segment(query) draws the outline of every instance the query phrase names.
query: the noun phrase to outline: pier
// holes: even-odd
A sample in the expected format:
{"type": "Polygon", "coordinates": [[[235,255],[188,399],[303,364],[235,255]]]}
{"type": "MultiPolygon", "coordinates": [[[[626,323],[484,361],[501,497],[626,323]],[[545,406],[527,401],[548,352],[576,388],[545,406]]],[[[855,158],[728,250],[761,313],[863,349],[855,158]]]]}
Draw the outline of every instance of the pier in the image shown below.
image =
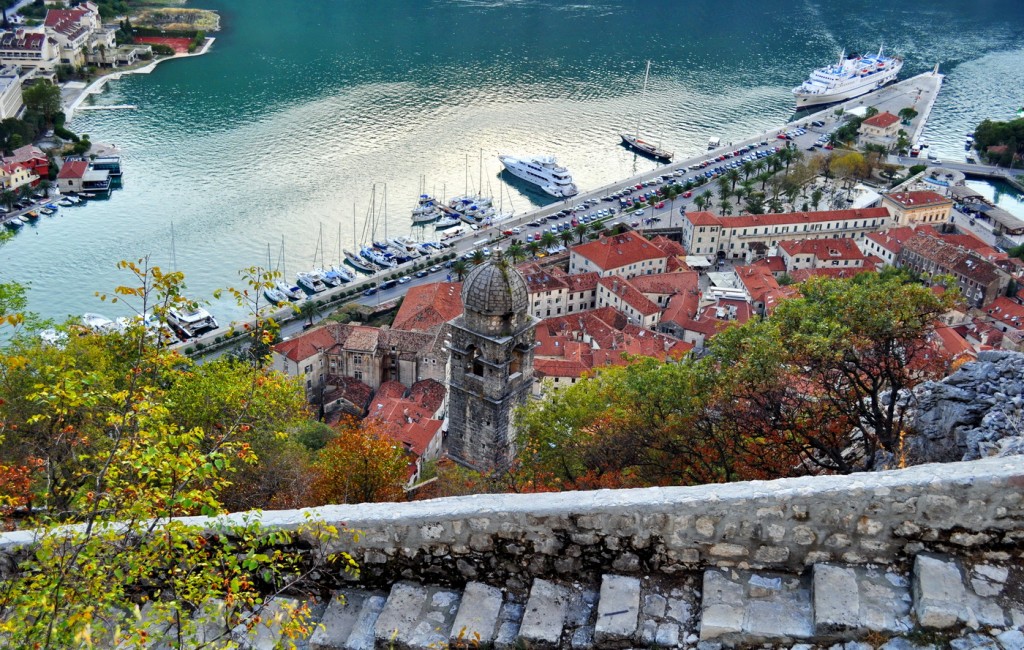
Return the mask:
{"type": "Polygon", "coordinates": [[[137,110],[139,106],[131,104],[121,104],[119,105],[87,105],[79,106],[77,110],[85,111],[108,110],[137,110]]]}

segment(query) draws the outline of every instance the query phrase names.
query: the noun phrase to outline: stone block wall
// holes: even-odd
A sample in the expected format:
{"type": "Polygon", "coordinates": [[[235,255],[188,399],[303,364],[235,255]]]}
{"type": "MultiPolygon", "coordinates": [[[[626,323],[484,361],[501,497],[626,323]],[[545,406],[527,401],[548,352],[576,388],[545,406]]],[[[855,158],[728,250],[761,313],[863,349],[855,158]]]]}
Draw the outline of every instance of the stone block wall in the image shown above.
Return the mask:
{"type": "MultiPolygon", "coordinates": [[[[924,550],[960,553],[970,549],[1019,548],[1024,545],[1024,464],[1018,456],[956,463],[927,465],[887,472],[700,486],[515,495],[478,495],[399,504],[343,505],[309,509],[319,519],[362,531],[358,543],[343,539],[339,546],[353,553],[368,584],[388,584],[400,578],[455,585],[478,578],[497,584],[528,586],[534,577],[598,578],[601,573],[676,572],[713,566],[799,571],[817,562],[890,563],[924,550]]],[[[269,526],[294,527],[304,522],[304,510],[264,512],[262,521],[269,526]]],[[[0,535],[0,553],[31,540],[27,532],[0,535]]]]}

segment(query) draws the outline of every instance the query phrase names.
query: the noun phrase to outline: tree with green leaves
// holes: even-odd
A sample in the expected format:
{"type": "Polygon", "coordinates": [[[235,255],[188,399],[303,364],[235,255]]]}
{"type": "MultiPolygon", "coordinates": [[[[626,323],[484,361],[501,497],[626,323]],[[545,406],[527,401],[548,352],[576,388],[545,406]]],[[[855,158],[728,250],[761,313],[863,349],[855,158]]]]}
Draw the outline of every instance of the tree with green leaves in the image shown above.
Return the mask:
{"type": "Polygon", "coordinates": [[[513,241],[508,247],[506,253],[512,260],[515,265],[524,258],[526,252],[523,244],[518,241],[513,241]]]}
{"type": "Polygon", "coordinates": [[[459,258],[452,263],[451,270],[455,275],[458,281],[461,282],[469,271],[469,265],[466,260],[459,258]]]}
{"type": "Polygon", "coordinates": [[[899,110],[897,114],[898,116],[904,124],[909,124],[914,118],[918,116],[918,112],[912,107],[906,107],[899,110]]]}
{"type": "Polygon", "coordinates": [[[554,247],[558,240],[556,235],[549,230],[544,232],[541,237],[541,242],[542,247],[546,250],[550,250],[554,247]]]}
{"type": "Polygon", "coordinates": [[[574,237],[574,232],[568,229],[560,232],[558,236],[563,245],[567,247],[571,245],[574,237]]]}
{"type": "MultiPolygon", "coordinates": [[[[223,513],[225,492],[237,478],[240,466],[257,463],[261,437],[277,439],[295,419],[306,417],[304,394],[293,380],[226,357],[199,365],[161,346],[140,317],[121,332],[95,333],[72,321],[59,328],[66,335],[56,344],[45,342],[31,332],[16,336],[0,354],[0,457],[6,469],[18,465],[32,478],[16,493],[5,483],[0,507],[7,524],[32,529],[35,534],[0,588],[0,637],[34,648],[184,646],[203,628],[212,646],[231,643],[233,633],[260,635],[266,627],[259,619],[269,599],[303,583],[312,571],[326,570],[328,565],[355,568],[350,558],[334,558],[326,547],[337,542],[339,530],[312,520],[295,531],[263,529],[256,514],[237,524],[193,525],[177,516],[223,513]],[[312,552],[292,550],[299,538],[312,552]]],[[[142,262],[121,264],[137,282],[102,298],[122,304],[137,314],[160,314],[182,302],[183,278],[142,262]]],[[[285,633],[289,638],[308,630],[308,609],[285,606],[285,633]]]]}
{"type": "Polygon", "coordinates": [[[24,88],[22,92],[22,98],[27,110],[36,111],[43,115],[48,124],[53,124],[55,116],[62,110],[62,101],[60,88],[48,81],[40,80],[32,85],[24,88]]]}
{"type": "Polygon", "coordinates": [[[574,232],[578,237],[578,243],[582,245],[584,237],[590,232],[590,225],[583,223],[581,223],[574,227],[574,232]]]}
{"type": "Polygon", "coordinates": [[[541,247],[540,242],[535,240],[532,240],[527,243],[526,247],[527,251],[531,257],[535,259],[541,247]]]}

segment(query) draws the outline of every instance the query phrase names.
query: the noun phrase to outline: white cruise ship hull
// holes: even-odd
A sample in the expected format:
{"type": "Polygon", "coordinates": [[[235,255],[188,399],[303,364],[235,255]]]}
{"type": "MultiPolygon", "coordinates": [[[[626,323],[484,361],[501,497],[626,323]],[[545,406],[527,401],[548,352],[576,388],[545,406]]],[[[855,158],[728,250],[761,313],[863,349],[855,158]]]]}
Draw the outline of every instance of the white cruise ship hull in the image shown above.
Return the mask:
{"type": "Polygon", "coordinates": [[[851,84],[847,88],[837,89],[831,93],[813,94],[801,93],[794,91],[797,109],[820,105],[831,104],[849,100],[863,95],[882,87],[895,80],[898,74],[898,70],[886,74],[863,80],[863,83],[851,84]]]}

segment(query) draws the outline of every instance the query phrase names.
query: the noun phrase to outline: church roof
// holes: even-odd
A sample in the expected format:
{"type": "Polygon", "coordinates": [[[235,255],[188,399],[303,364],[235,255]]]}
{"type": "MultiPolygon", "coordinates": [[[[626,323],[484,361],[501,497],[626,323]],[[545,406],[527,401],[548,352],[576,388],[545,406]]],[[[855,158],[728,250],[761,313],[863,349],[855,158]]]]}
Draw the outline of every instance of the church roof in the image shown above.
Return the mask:
{"type": "Polygon", "coordinates": [[[491,260],[480,265],[473,269],[466,278],[462,290],[462,301],[466,310],[489,316],[500,316],[528,311],[529,297],[526,283],[522,275],[512,266],[491,260]]]}

